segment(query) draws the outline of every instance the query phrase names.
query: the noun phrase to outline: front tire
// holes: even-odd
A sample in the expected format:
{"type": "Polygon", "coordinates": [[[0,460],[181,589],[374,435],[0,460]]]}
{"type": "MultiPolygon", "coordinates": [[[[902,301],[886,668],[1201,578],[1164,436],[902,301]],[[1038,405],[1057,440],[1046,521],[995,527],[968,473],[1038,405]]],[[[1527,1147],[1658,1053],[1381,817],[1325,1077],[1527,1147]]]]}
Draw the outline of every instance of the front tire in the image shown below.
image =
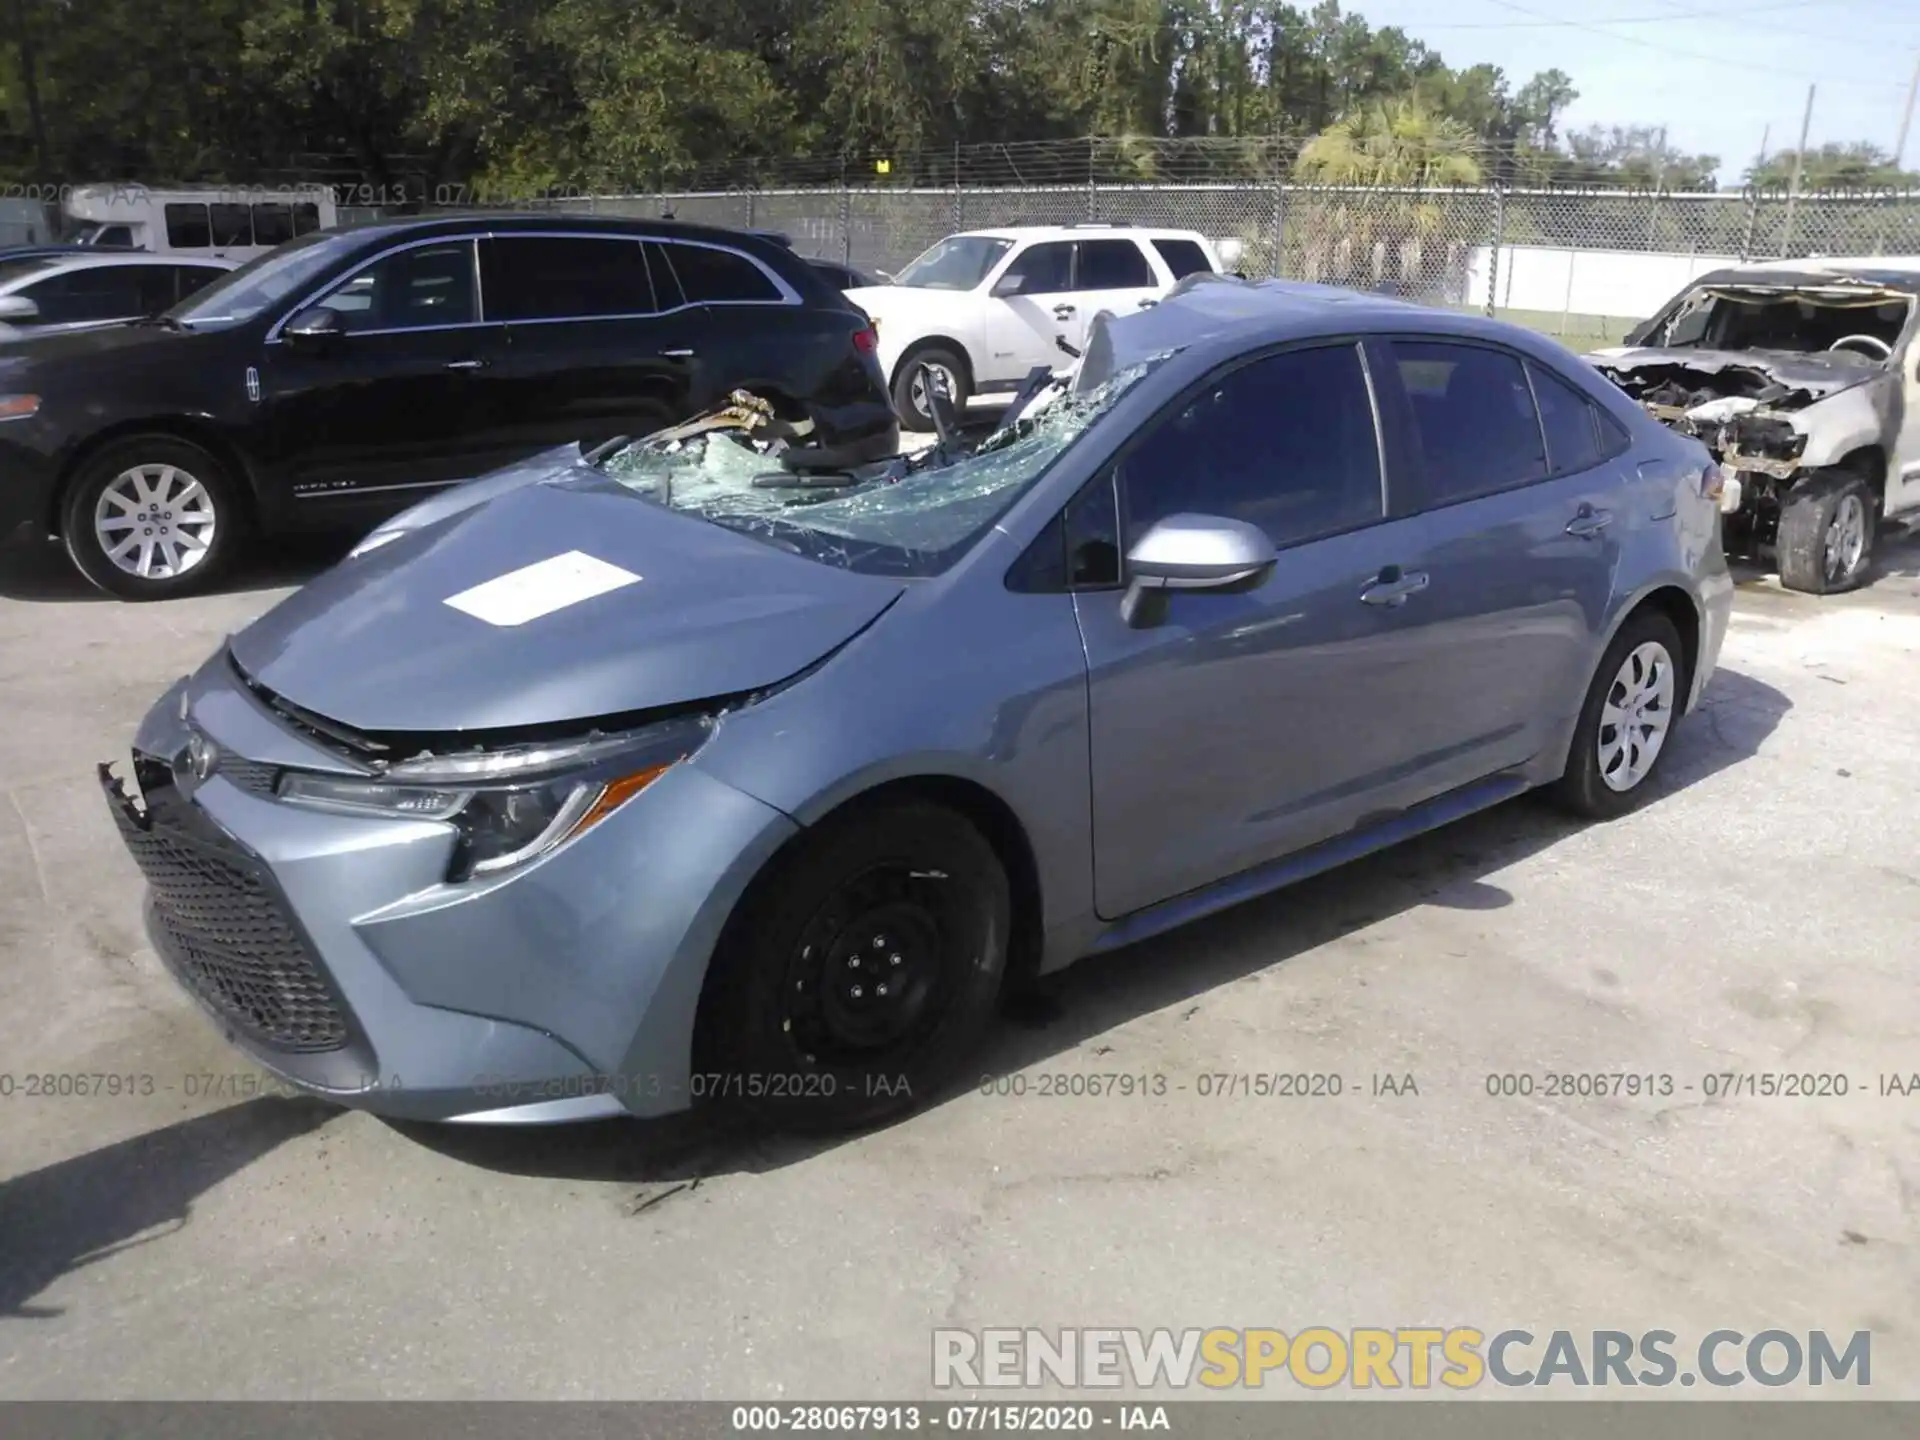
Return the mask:
{"type": "Polygon", "coordinates": [[[1635,808],[1647,795],[1650,781],[1667,755],[1673,730],[1685,708],[1688,684],[1679,637],[1671,619],[1652,611],[1630,617],[1615,636],[1598,668],[1582,708],[1563,775],[1553,789],[1554,800],[1573,813],[1596,819],[1613,818],[1635,808]]]}
{"type": "Polygon", "coordinates": [[[1871,568],[1879,506],[1868,479],[1850,470],[1831,468],[1812,471],[1795,484],[1782,499],[1776,542],[1777,569],[1783,588],[1813,594],[1831,594],[1852,590],[1865,581],[1871,568]]]}
{"type": "Polygon", "coordinates": [[[171,436],[150,434],[114,442],[83,462],[63,506],[63,536],[68,555],[80,572],[98,588],[124,599],[141,601],[171,598],[199,590],[219,577],[236,553],[245,522],[236,487],[221,464],[203,448],[171,436]]]}
{"type": "Polygon", "coordinates": [[[954,811],[919,800],[862,807],[822,823],[757,881],[722,935],[703,996],[695,1041],[694,1098],[743,1111],[759,1121],[792,1131],[835,1132],[866,1127],[916,1108],[948,1082],[976,1045],[988,1023],[1006,968],[1011,910],[1009,883],[992,847],[972,824],[954,811]]]}
{"type": "Polygon", "coordinates": [[[926,365],[945,374],[956,412],[964,414],[971,392],[970,372],[963,358],[944,346],[928,346],[912,352],[900,364],[893,387],[893,403],[903,429],[918,433],[932,432],[936,428],[929,402],[925,394],[921,366],[926,365]]]}

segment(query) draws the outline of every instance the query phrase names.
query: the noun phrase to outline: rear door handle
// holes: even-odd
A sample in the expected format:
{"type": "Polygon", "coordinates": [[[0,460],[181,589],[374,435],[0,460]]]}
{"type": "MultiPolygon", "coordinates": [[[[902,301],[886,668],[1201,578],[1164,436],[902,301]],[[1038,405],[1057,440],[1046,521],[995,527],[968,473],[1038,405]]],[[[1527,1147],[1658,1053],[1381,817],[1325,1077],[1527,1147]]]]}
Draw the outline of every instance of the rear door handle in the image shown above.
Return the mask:
{"type": "Polygon", "coordinates": [[[1137,303],[1139,308],[1144,309],[1156,307],[1158,300],[1151,298],[1142,298],[1137,303]]]}
{"type": "Polygon", "coordinates": [[[474,358],[447,362],[445,366],[446,370],[461,371],[473,371],[485,368],[488,363],[485,359],[474,358]]]}
{"type": "Polygon", "coordinates": [[[1076,307],[1068,304],[1058,304],[1053,309],[1053,314],[1056,319],[1064,321],[1072,317],[1076,312],[1076,307]]]}
{"type": "Polygon", "coordinates": [[[1612,522],[1612,512],[1596,509],[1584,503],[1565,527],[1566,534],[1581,538],[1594,538],[1601,534],[1612,522]]]}
{"type": "Polygon", "coordinates": [[[1361,592],[1360,599],[1367,604],[1386,607],[1397,607],[1404,604],[1410,597],[1425,590],[1431,581],[1427,572],[1403,572],[1399,566],[1388,566],[1361,592]]]}
{"type": "Polygon", "coordinates": [[[663,358],[691,358],[696,352],[690,348],[673,348],[659,352],[663,358]]]}

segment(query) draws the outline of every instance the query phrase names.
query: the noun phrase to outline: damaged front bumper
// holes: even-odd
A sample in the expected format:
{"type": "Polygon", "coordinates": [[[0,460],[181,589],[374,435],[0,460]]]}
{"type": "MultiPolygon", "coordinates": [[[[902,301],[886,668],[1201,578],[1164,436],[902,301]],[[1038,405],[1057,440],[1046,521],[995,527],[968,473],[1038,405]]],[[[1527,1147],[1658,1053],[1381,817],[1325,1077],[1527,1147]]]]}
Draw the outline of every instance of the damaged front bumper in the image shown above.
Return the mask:
{"type": "Polygon", "coordinates": [[[223,654],[162,696],[136,735],[131,788],[102,765],[101,784],[117,827],[148,882],[147,932],[166,966],[241,1050],[293,1087],[338,1103],[400,1118],[491,1123],[540,1123],[678,1111],[692,1102],[691,1033],[701,982],[720,927],[749,878],[797,828],[789,818],[684,762],[576,839],[507,875],[449,883],[455,829],[440,821],[333,813],[291,805],[275,795],[283,771],[343,775],[340,755],[283,723],[236,679],[223,654]]]}

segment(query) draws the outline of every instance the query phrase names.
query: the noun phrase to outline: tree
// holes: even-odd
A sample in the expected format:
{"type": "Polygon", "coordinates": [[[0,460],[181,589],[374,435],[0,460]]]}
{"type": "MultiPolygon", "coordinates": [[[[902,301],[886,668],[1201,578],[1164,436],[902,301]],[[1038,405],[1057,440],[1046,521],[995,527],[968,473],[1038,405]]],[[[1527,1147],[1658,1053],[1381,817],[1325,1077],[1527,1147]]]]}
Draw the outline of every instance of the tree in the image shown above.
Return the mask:
{"type": "Polygon", "coordinates": [[[1479,184],[1483,178],[1478,139],[1464,123],[1438,112],[1419,95],[1371,104],[1329,125],[1303,149],[1296,166],[1296,176],[1311,183],[1345,185],[1443,186],[1479,184]]]}
{"type": "MultiPolygon", "coordinates": [[[[1901,189],[1920,188],[1920,173],[1899,168],[1890,154],[1872,142],[1828,143],[1805,153],[1800,183],[1802,190],[1852,189],[1856,188],[1901,189]]],[[[1797,152],[1786,149],[1749,166],[1744,177],[1746,184],[1755,188],[1785,190],[1791,184],[1797,152]]]]}

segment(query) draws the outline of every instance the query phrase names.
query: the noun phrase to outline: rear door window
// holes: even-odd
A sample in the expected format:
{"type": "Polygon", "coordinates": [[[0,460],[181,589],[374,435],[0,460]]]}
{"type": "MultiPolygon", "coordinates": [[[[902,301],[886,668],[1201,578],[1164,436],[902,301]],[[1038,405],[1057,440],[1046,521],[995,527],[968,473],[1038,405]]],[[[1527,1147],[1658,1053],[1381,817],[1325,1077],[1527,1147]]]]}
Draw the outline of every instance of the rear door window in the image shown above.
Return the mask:
{"type": "Polygon", "coordinates": [[[526,236],[495,236],[482,244],[483,291],[488,319],[521,322],[649,314],[658,308],[641,243],[637,239],[526,236]]]}
{"type": "Polygon", "coordinates": [[[1152,243],[1176,282],[1190,274],[1210,272],[1212,268],[1202,247],[1195,241],[1177,238],[1155,239],[1152,243]]]}
{"type": "Polygon", "coordinates": [[[142,266],[109,266],[70,270],[19,290],[38,305],[37,324],[51,325],[135,318],[145,313],[141,284],[142,266]]]}
{"type": "Polygon", "coordinates": [[[1157,283],[1150,265],[1138,246],[1131,240],[1107,239],[1080,242],[1075,289],[1086,291],[1153,288],[1157,283]]]}
{"type": "Polygon", "coordinates": [[[1520,358],[1498,349],[1448,341],[1396,339],[1389,346],[1413,416],[1429,507],[1438,507],[1544,480],[1549,471],[1540,421],[1520,358]]]}
{"type": "Polygon", "coordinates": [[[722,248],[680,243],[667,243],[661,247],[666,254],[687,303],[758,303],[777,302],[783,299],[781,291],[759,266],[742,254],[722,248]]]}
{"type": "Polygon", "coordinates": [[[208,209],[205,204],[167,204],[164,209],[169,247],[176,249],[210,248],[211,228],[208,209]]]}

